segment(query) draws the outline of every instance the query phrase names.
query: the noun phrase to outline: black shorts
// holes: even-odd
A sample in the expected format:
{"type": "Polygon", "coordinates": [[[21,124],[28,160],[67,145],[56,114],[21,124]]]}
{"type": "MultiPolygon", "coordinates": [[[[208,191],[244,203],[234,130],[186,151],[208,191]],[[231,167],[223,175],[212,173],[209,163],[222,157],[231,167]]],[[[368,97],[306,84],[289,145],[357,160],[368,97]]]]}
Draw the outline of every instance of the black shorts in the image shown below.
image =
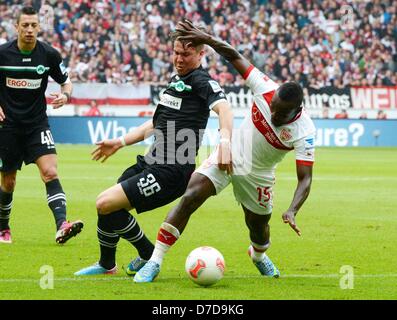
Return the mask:
{"type": "Polygon", "coordinates": [[[137,163],[126,170],[118,180],[131,204],[136,210],[139,213],[151,210],[168,204],[183,195],[185,191],[191,176],[195,168],[195,165],[190,165],[154,164],[148,165],[145,161],[143,156],[137,156],[137,163]]]}
{"type": "Polygon", "coordinates": [[[29,164],[35,162],[40,157],[47,154],[56,154],[55,144],[47,120],[37,125],[22,127],[0,127],[0,171],[5,172],[20,170],[22,166],[22,163],[29,164]]]}

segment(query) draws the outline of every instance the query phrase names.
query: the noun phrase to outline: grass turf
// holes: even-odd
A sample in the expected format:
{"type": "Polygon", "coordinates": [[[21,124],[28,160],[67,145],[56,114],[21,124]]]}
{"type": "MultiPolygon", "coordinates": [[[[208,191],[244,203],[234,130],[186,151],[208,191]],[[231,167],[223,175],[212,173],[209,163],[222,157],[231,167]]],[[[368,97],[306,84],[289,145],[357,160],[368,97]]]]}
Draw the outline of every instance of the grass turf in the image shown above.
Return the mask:
{"type": "MultiPolygon", "coordinates": [[[[281,272],[281,279],[261,278],[246,254],[249,240],[241,209],[236,203],[230,186],[219,195],[210,199],[195,213],[181,238],[167,255],[159,277],[152,284],[136,284],[121,270],[137,252],[123,240],[119,243],[117,255],[119,273],[114,276],[74,277],[74,272],[98,260],[99,249],[96,237],[96,223],[95,200],[99,193],[113,184],[125,168],[134,163],[136,154],[144,150],[138,146],[122,150],[103,164],[92,162],[90,156],[91,146],[58,145],[59,175],[68,199],[68,216],[70,220],[81,219],[86,223],[83,232],[63,246],[55,245],[55,225],[45,197],[45,188],[34,165],[24,167],[18,174],[11,219],[13,245],[0,244],[0,299],[82,299],[198,300],[337,299],[397,299],[396,250],[397,239],[397,148],[317,148],[311,194],[298,215],[297,222],[303,233],[299,238],[281,219],[282,212],[289,206],[296,184],[294,157],[291,152],[277,169],[273,216],[271,220],[272,246],[267,252],[281,272]],[[202,245],[210,245],[221,251],[226,259],[226,276],[212,288],[202,288],[192,283],[185,274],[184,267],[185,259],[191,250],[202,245]],[[40,288],[40,279],[47,274],[39,273],[42,266],[50,266],[54,272],[54,289],[40,288]],[[340,284],[345,282],[340,268],[347,265],[354,269],[353,289],[342,289],[340,284]]],[[[136,218],[150,239],[154,240],[159,226],[173,204],[140,215],[136,218]]]]}

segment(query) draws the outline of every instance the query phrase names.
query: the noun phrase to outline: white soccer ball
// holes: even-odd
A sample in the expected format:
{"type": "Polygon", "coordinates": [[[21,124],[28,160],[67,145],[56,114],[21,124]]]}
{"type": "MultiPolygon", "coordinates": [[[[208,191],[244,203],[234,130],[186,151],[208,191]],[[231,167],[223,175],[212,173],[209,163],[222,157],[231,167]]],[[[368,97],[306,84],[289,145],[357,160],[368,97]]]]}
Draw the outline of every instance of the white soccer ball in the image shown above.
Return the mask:
{"type": "Polygon", "coordinates": [[[197,284],[203,286],[209,286],[214,284],[219,281],[223,277],[225,269],[225,263],[223,255],[216,249],[212,247],[207,246],[203,246],[195,249],[189,254],[186,260],[185,267],[186,272],[191,280],[197,284]]]}

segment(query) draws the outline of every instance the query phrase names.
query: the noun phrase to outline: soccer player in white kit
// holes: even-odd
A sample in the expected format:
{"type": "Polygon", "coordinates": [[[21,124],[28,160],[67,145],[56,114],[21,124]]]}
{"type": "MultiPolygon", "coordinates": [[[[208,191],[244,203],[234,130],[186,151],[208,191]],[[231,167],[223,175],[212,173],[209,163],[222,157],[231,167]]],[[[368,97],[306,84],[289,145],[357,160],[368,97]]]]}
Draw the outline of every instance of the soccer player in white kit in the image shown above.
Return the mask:
{"type": "MultiPolygon", "coordinates": [[[[237,51],[228,44],[211,36],[193,26],[188,20],[178,24],[177,31],[181,32],[181,38],[194,44],[207,44],[229,61],[244,78],[253,95],[254,102],[249,113],[245,118],[238,131],[233,132],[232,145],[233,173],[229,175],[226,171],[220,170],[217,161],[217,150],[195,171],[183,196],[178,205],[171,210],[159,230],[154,251],[149,261],[135,274],[134,282],[152,282],[159,273],[164,255],[175,242],[183,231],[191,215],[208,197],[220,193],[228,184],[232,182],[235,197],[242,207],[245,214],[245,221],[248,228],[251,242],[248,252],[254,264],[263,276],[279,277],[280,272],[265,253],[270,245],[270,228],[268,223],[272,212],[272,190],[275,179],[275,170],[277,165],[289,151],[295,150],[297,179],[298,183],[290,207],[282,214],[282,218],[299,236],[301,232],[295,223],[295,216],[309,194],[312,180],[312,168],[314,161],[314,142],[315,128],[313,122],[301,106],[303,99],[302,88],[296,82],[287,82],[280,86],[258,70],[237,51]]],[[[127,268],[133,269],[135,264],[133,260],[127,268]]]]}

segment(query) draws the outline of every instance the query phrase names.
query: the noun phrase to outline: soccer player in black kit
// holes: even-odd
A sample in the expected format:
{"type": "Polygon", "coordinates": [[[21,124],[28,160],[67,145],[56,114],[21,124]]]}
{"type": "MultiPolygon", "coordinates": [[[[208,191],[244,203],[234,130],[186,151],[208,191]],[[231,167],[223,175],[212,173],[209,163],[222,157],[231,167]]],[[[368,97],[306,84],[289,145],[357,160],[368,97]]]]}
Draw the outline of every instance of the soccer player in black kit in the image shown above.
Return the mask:
{"type": "Polygon", "coordinates": [[[55,239],[57,243],[62,244],[82,230],[84,224],[80,221],[70,222],[66,221],[66,197],[58,178],[56,149],[47,118],[45,93],[49,75],[61,86],[61,93],[52,93],[53,99],[52,104],[54,108],[61,108],[70,98],[72,86],[60,55],[53,47],[36,39],[40,30],[38,13],[31,7],[24,7],[18,16],[15,26],[18,34],[17,39],[6,43],[0,46],[0,169],[1,173],[0,196],[0,243],[12,243],[9,223],[13,197],[16,181],[17,170],[20,170],[23,162],[26,164],[35,163],[39,169],[41,177],[46,187],[48,205],[52,211],[56,222],[56,232],[55,239]]]}
{"type": "Polygon", "coordinates": [[[154,134],[154,142],[146,155],[137,157],[137,163],[125,171],[119,179],[117,184],[101,193],[97,198],[96,205],[98,216],[97,234],[100,247],[100,260],[93,265],[80,270],[75,275],[113,274],[117,272],[115,257],[117,244],[120,238],[126,239],[137,249],[139,257],[131,261],[126,270],[127,274],[134,275],[146,262],[151,256],[154,246],[147,238],[132,215],[128,211],[134,209],[139,213],[151,210],[170,203],[182,195],[195,168],[195,160],[211,109],[219,115],[220,133],[219,153],[218,162],[221,170],[231,171],[230,142],[233,116],[228,102],[222,89],[201,66],[201,60],[204,55],[204,46],[190,47],[171,36],[173,43],[173,62],[177,74],[172,77],[166,90],[162,93],[153,118],[122,137],[115,139],[98,142],[97,147],[93,152],[93,159],[104,161],[124,145],[132,145],[154,134]]]}

